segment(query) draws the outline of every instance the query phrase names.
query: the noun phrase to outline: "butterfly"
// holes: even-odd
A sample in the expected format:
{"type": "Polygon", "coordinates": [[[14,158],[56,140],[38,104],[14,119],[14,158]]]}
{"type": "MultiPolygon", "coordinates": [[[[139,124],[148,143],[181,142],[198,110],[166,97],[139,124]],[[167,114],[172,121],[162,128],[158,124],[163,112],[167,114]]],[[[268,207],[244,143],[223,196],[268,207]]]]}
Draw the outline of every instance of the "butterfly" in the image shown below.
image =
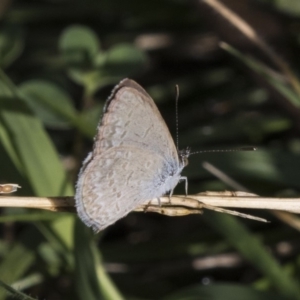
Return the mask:
{"type": "Polygon", "coordinates": [[[93,149],[84,161],[78,177],[75,198],[78,215],[85,224],[98,232],[120,219],[139,206],[154,198],[158,198],[170,191],[171,193],[180,180],[187,180],[180,175],[186,164],[190,150],[178,151],[166,124],[153,100],[145,90],[133,80],[124,79],[113,90],[105,105],[103,116],[98,126],[93,149]]]}

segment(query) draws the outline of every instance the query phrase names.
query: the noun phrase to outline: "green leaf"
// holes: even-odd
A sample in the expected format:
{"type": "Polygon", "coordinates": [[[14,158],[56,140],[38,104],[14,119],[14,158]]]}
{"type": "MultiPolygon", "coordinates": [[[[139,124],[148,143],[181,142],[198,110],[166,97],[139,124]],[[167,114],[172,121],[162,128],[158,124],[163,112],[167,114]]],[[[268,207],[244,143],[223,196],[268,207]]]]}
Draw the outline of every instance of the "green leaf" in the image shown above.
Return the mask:
{"type": "Polygon", "coordinates": [[[33,298],[19,291],[8,285],[2,281],[0,279],[0,286],[1,286],[11,294],[12,294],[13,297],[20,300],[38,300],[35,298],[33,298]]]}
{"type": "Polygon", "coordinates": [[[65,213],[49,212],[37,211],[39,212],[30,212],[23,214],[14,214],[4,215],[0,216],[0,223],[5,222],[27,222],[46,221],[50,221],[57,218],[61,218],[66,215],[69,215],[69,213],[65,213]]]}
{"type": "Polygon", "coordinates": [[[273,6],[282,13],[283,12],[295,17],[299,17],[300,13],[300,5],[299,1],[295,0],[278,0],[274,1],[271,1],[271,5],[273,6]]]}
{"type": "Polygon", "coordinates": [[[282,133],[292,128],[293,123],[290,119],[281,117],[272,117],[261,115],[255,117],[246,117],[243,115],[233,118],[213,121],[210,125],[205,127],[201,126],[196,126],[180,134],[180,145],[187,145],[195,150],[198,147],[202,147],[207,144],[214,143],[228,143],[235,142],[239,140],[246,140],[250,143],[259,143],[267,136],[271,134],[278,133],[276,134],[282,133]]]}
{"type": "Polygon", "coordinates": [[[62,89],[56,85],[50,82],[42,80],[31,80],[25,82],[19,86],[19,91],[24,94],[24,99],[28,105],[36,114],[43,122],[45,125],[54,128],[69,128],[71,119],[75,118],[76,114],[76,111],[73,106],[72,100],[66,92],[62,89]]]}
{"type": "Polygon", "coordinates": [[[100,50],[100,44],[98,39],[95,33],[89,28],[85,26],[79,25],[73,25],[64,30],[59,40],[59,48],[62,54],[64,59],[69,67],[81,68],[85,68],[93,66],[96,55],[100,50]]]}
{"type": "Polygon", "coordinates": [[[18,58],[22,51],[24,46],[24,35],[21,29],[18,27],[10,25],[5,25],[1,27],[0,32],[0,67],[2,68],[6,67],[12,63],[12,62],[18,58]]]}
{"type": "Polygon", "coordinates": [[[62,258],[65,266],[72,270],[74,269],[74,258],[73,254],[74,244],[72,232],[74,227],[74,223],[76,216],[71,214],[69,215],[63,215],[59,218],[55,219],[49,223],[43,222],[37,222],[36,226],[47,240],[56,254],[62,258]]]}
{"type": "Polygon", "coordinates": [[[80,119],[81,123],[88,125],[91,131],[91,134],[95,135],[96,133],[97,126],[102,116],[103,106],[102,104],[95,104],[91,109],[87,109],[81,112],[78,117],[80,119]]]}
{"type": "Polygon", "coordinates": [[[11,150],[8,145],[14,148],[12,159],[17,155],[20,170],[28,179],[31,184],[33,189],[37,195],[42,196],[72,195],[73,191],[71,186],[54,147],[48,136],[45,132],[41,123],[31,112],[24,103],[16,99],[0,99],[0,131],[5,132],[5,136],[8,141],[4,145],[9,154],[11,150]]]}
{"type": "Polygon", "coordinates": [[[32,273],[13,283],[12,286],[14,288],[21,290],[27,289],[38,284],[42,283],[44,280],[44,278],[42,274],[35,272],[37,273],[32,273]]]}
{"type": "MultiPolygon", "coordinates": [[[[190,162],[185,171],[188,172],[188,178],[191,179],[207,178],[208,175],[206,171],[200,168],[203,162],[205,161],[210,163],[240,182],[245,185],[244,180],[250,183],[246,187],[258,193],[261,191],[268,195],[267,185],[271,184],[273,188],[272,192],[285,188],[300,188],[300,183],[298,179],[300,176],[300,166],[299,155],[285,152],[286,151],[274,151],[258,148],[258,151],[247,152],[225,153],[216,154],[214,153],[203,153],[190,158],[190,162]],[[256,181],[258,186],[255,190],[250,184],[254,184],[256,181]]],[[[199,185],[194,185],[195,192],[199,192],[199,185]]],[[[191,194],[193,190],[188,189],[191,194]]]]}
{"type": "MultiPolygon", "coordinates": [[[[14,282],[23,276],[36,261],[36,255],[35,251],[37,250],[39,245],[41,241],[41,236],[34,227],[24,229],[18,236],[18,238],[11,246],[10,244],[10,249],[6,256],[1,260],[0,267],[0,279],[10,284],[14,282]]],[[[4,291],[0,289],[0,299],[4,299],[4,291]]]]}
{"type": "Polygon", "coordinates": [[[36,113],[44,122],[50,126],[65,127],[71,125],[75,127],[83,134],[88,137],[93,138],[96,127],[87,120],[82,120],[73,106],[72,101],[64,91],[52,83],[40,80],[32,80],[25,83],[20,86],[20,92],[22,92],[22,99],[31,106],[36,113]]]}
{"type": "Polygon", "coordinates": [[[100,57],[104,54],[98,54],[98,61],[100,61],[99,66],[103,66],[103,71],[104,69],[105,74],[112,76],[120,76],[124,77],[135,73],[145,66],[147,62],[147,56],[142,51],[135,47],[129,44],[119,44],[114,47],[105,53],[105,58],[100,57]]]}
{"type": "Polygon", "coordinates": [[[243,54],[234,48],[224,43],[223,48],[224,49],[239,59],[244,63],[250,68],[259,74],[261,74],[271,85],[275,89],[283,96],[290,101],[291,104],[295,106],[298,110],[300,106],[300,96],[295,93],[293,89],[289,86],[287,84],[279,75],[272,71],[261,62],[249,56],[243,54]]]}
{"type": "Polygon", "coordinates": [[[95,299],[116,300],[120,300],[124,299],[116,288],[107,274],[103,266],[91,230],[81,223],[81,221],[77,220],[74,233],[75,247],[75,254],[76,266],[75,270],[76,274],[76,286],[80,299],[84,300],[87,299],[91,300],[95,299]]]}
{"type": "Polygon", "coordinates": [[[235,218],[227,215],[206,211],[205,210],[204,218],[214,229],[225,237],[229,243],[233,246],[265,276],[270,281],[274,288],[284,296],[289,297],[289,299],[300,299],[300,289],[298,283],[285,271],[265,248],[261,242],[254,236],[250,234],[245,226],[235,218]]]}
{"type": "Polygon", "coordinates": [[[284,296],[273,293],[258,291],[251,287],[240,285],[220,283],[221,284],[211,284],[207,286],[200,285],[187,288],[170,296],[165,297],[161,300],[196,300],[200,299],[219,300],[264,300],[268,299],[277,300],[289,300],[284,296]]]}

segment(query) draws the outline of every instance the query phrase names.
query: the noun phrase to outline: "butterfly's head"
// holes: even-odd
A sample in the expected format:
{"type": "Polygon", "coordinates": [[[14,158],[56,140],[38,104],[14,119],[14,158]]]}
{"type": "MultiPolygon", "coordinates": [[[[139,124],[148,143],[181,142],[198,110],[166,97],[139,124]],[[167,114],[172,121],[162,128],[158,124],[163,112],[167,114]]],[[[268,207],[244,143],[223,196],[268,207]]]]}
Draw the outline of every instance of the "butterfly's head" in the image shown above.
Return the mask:
{"type": "Polygon", "coordinates": [[[188,158],[190,154],[190,148],[185,148],[187,149],[181,150],[179,151],[179,155],[180,161],[184,167],[188,165],[188,158]]]}

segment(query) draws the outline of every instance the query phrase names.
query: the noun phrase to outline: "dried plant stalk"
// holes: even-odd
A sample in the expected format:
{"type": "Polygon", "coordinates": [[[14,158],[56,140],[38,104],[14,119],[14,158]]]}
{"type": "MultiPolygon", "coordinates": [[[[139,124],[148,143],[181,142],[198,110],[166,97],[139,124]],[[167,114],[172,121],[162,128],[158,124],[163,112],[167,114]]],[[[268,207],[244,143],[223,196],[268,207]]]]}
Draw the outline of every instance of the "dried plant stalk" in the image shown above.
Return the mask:
{"type": "MultiPolygon", "coordinates": [[[[300,198],[270,198],[260,197],[252,193],[240,192],[226,192],[205,192],[194,195],[184,196],[174,196],[170,199],[169,197],[161,197],[159,202],[157,199],[152,199],[147,205],[143,205],[135,210],[138,211],[154,212],[170,216],[179,216],[191,214],[201,214],[203,209],[210,209],[256,220],[265,221],[264,219],[259,218],[222,208],[222,207],[231,208],[240,208],[263,209],[286,211],[294,213],[300,213],[300,198]]],[[[18,207],[44,209],[54,211],[75,211],[75,202],[73,197],[24,197],[2,196],[0,198],[0,207],[18,207]]]]}
{"type": "Polygon", "coordinates": [[[249,24],[235,13],[222,3],[217,0],[199,0],[200,3],[205,3],[216,11],[221,15],[231,24],[237,29],[263,52],[269,57],[278,68],[286,77],[291,85],[298,94],[300,93],[300,86],[299,82],[297,78],[286,62],[278,55],[276,53],[259,35],[249,24]]]}
{"type": "Polygon", "coordinates": [[[5,184],[0,184],[0,194],[7,194],[11,193],[16,192],[18,188],[20,188],[22,187],[17,184],[12,183],[9,183],[5,184]]]}

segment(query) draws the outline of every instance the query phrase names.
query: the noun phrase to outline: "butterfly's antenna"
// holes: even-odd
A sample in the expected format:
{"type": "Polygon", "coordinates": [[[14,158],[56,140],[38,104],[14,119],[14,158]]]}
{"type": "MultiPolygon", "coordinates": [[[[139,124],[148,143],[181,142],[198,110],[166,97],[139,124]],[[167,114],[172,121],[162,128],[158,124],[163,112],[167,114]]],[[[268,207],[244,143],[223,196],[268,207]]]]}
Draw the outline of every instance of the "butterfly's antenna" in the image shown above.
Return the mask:
{"type": "Polygon", "coordinates": [[[255,151],[258,149],[254,147],[242,147],[240,148],[231,149],[215,150],[207,150],[192,152],[188,154],[191,155],[201,153],[215,153],[226,152],[230,152],[247,151],[255,151]]]}
{"type": "Polygon", "coordinates": [[[179,135],[178,130],[179,126],[178,113],[178,108],[179,92],[179,87],[176,83],[175,87],[176,93],[175,106],[176,104],[176,142],[177,152],[179,148],[179,135]]]}

